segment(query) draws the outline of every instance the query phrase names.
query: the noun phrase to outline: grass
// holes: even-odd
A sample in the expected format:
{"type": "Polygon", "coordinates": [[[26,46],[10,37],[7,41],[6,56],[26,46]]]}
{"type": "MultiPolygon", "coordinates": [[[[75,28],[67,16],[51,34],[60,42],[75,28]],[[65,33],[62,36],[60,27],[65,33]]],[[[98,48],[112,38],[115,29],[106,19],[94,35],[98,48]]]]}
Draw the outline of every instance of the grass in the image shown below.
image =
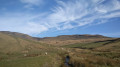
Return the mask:
{"type": "MultiPolygon", "coordinates": [[[[96,55],[93,53],[81,53],[73,51],[74,54],[69,54],[70,58],[70,62],[68,63],[72,64],[72,67],[120,67],[119,61],[120,63],[120,56],[118,59],[114,59],[103,55],[96,55]]],[[[113,55],[110,57],[117,55],[115,54],[109,53],[113,55]]],[[[62,67],[65,67],[63,63],[62,67]]]]}
{"type": "Polygon", "coordinates": [[[60,50],[59,50],[53,47],[51,47],[51,48],[39,50],[29,51],[31,52],[27,53],[27,56],[23,56],[23,54],[21,53],[0,53],[0,67],[59,67],[61,64],[61,59],[59,58],[61,58],[58,54],[64,51],[60,50]],[[49,55],[45,55],[45,52],[49,53],[47,54],[49,55]]]}
{"type": "Polygon", "coordinates": [[[119,59],[120,61],[120,53],[111,52],[107,53],[102,52],[104,53],[99,52],[101,53],[96,53],[95,55],[104,57],[114,59],[119,59]]]}
{"type": "Polygon", "coordinates": [[[76,48],[87,49],[91,49],[103,46],[103,44],[107,43],[109,41],[104,41],[106,42],[99,42],[87,43],[81,43],[68,45],[63,46],[63,47],[72,48],[76,48]]]}
{"type": "Polygon", "coordinates": [[[42,56],[38,57],[33,57],[25,58],[21,58],[13,60],[9,60],[7,61],[8,60],[4,61],[0,61],[0,67],[42,67],[45,62],[50,62],[50,58],[47,56],[42,56]]]}
{"type": "MultiPolygon", "coordinates": [[[[120,63],[119,65],[120,59],[120,53],[118,49],[120,40],[115,41],[111,42],[113,41],[102,41],[89,43],[85,43],[71,44],[65,46],[61,46],[67,48],[65,49],[70,49],[71,51],[70,50],[69,55],[71,58],[69,63],[73,65],[72,67],[120,67],[120,63]],[[100,50],[97,49],[99,48],[100,50]],[[91,49],[93,50],[88,50],[91,49]],[[113,51],[114,50],[116,51],[113,51]]],[[[64,64],[61,66],[64,67],[64,64]]]]}

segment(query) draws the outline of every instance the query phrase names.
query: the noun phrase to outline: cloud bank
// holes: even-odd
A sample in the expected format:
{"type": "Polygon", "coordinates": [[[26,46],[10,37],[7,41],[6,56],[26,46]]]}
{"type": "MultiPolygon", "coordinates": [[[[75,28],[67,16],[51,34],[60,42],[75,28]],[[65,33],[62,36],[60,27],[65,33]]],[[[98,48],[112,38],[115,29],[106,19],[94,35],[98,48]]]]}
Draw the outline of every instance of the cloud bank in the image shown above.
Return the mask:
{"type": "Polygon", "coordinates": [[[34,6],[41,6],[39,5],[43,3],[43,0],[20,0],[21,2],[25,4],[24,8],[25,7],[26,8],[35,9],[31,7],[34,6]]]}
{"type": "MultiPolygon", "coordinates": [[[[58,5],[54,6],[56,7],[51,7],[51,13],[48,12],[44,13],[33,14],[19,13],[13,13],[5,15],[0,17],[0,30],[7,30],[12,31],[19,32],[32,35],[33,34],[39,34],[50,29],[62,30],[71,29],[77,27],[82,27],[88,25],[105,23],[109,21],[109,19],[113,18],[120,17],[120,1],[118,0],[86,0],[70,0],[66,2],[61,1],[57,1],[58,5]]],[[[32,5],[39,5],[41,1],[42,0],[21,0],[21,2],[32,5]]]]}

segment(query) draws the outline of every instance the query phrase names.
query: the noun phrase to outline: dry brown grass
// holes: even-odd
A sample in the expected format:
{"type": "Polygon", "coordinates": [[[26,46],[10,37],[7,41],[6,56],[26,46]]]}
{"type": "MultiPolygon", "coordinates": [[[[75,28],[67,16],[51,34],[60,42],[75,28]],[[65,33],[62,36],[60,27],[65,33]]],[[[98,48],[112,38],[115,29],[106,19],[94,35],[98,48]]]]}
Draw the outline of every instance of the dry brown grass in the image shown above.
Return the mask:
{"type": "Polygon", "coordinates": [[[90,54],[82,54],[78,55],[74,55],[74,57],[72,54],[71,58],[70,63],[73,64],[73,67],[103,67],[101,66],[108,67],[119,67],[120,66],[119,63],[120,61],[118,60],[108,58],[99,56],[97,56],[90,54]]]}
{"type": "Polygon", "coordinates": [[[85,39],[73,40],[63,40],[65,41],[61,40],[44,40],[39,42],[44,43],[46,43],[51,45],[60,46],[71,44],[80,43],[86,43],[99,41],[110,40],[112,39],[110,38],[99,38],[101,39],[95,38],[97,39],[85,39]]]}
{"type": "Polygon", "coordinates": [[[44,44],[30,40],[20,38],[11,36],[12,35],[8,35],[6,34],[0,33],[0,52],[5,53],[22,53],[24,51],[29,51],[36,50],[45,49],[47,48],[43,46],[44,44]]]}

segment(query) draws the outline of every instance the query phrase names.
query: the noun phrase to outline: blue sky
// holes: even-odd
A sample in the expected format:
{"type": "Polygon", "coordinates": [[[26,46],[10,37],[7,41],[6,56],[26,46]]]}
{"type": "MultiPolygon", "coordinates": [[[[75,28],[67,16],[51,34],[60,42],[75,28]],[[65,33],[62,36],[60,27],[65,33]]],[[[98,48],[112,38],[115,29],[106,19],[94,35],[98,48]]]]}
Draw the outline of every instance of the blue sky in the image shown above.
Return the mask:
{"type": "Polygon", "coordinates": [[[111,37],[120,37],[120,0],[0,0],[0,31],[7,31],[18,32],[31,35],[31,36],[40,37],[48,37],[62,35],[84,34],[98,34],[111,37]]]}

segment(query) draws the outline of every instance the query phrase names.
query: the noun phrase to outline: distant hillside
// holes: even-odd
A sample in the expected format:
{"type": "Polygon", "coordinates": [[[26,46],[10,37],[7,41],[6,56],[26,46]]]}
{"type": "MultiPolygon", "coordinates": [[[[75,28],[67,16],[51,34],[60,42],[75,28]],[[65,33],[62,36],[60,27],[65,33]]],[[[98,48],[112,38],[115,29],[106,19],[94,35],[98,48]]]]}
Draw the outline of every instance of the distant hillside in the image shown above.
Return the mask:
{"type": "Polygon", "coordinates": [[[39,42],[53,45],[64,45],[78,43],[89,42],[100,41],[104,40],[111,39],[110,37],[106,37],[101,35],[63,35],[55,37],[48,37],[42,38],[36,37],[32,37],[26,34],[18,33],[16,32],[2,31],[0,33],[6,35],[16,38],[27,39],[27,40],[38,41],[36,42],[40,41],[39,42]]]}
{"type": "Polygon", "coordinates": [[[12,52],[10,53],[14,52],[12,53],[17,52],[21,52],[28,51],[39,50],[44,48],[44,46],[42,45],[45,45],[41,43],[36,41],[31,40],[31,37],[27,35],[19,33],[16,33],[12,32],[14,33],[8,32],[0,32],[0,52],[7,53],[12,52]]]}
{"type": "Polygon", "coordinates": [[[64,45],[78,43],[82,43],[87,42],[85,43],[89,42],[92,42],[106,40],[111,39],[113,38],[103,36],[101,35],[63,35],[55,37],[50,37],[40,38],[40,40],[38,41],[45,43],[55,45],[64,45]]]}
{"type": "Polygon", "coordinates": [[[47,41],[52,40],[62,40],[60,41],[69,40],[73,40],[86,39],[90,39],[103,38],[110,38],[105,36],[99,35],[87,35],[89,34],[83,35],[62,35],[55,37],[46,37],[42,38],[36,37],[32,37],[26,34],[16,32],[4,31],[0,31],[0,33],[1,33],[15,37],[23,38],[23,39],[36,40],[41,40],[39,41],[45,40],[49,40],[47,41]]]}
{"type": "Polygon", "coordinates": [[[0,33],[1,33],[15,37],[23,38],[24,39],[34,40],[36,39],[26,34],[16,32],[4,31],[0,31],[0,33]]]}
{"type": "Polygon", "coordinates": [[[108,38],[110,37],[106,37],[101,35],[60,35],[62,36],[52,37],[47,37],[39,39],[41,40],[62,40],[60,41],[65,40],[72,40],[85,39],[90,39],[103,38],[108,38]]]}
{"type": "Polygon", "coordinates": [[[103,46],[95,48],[96,50],[105,51],[110,51],[115,52],[113,51],[118,52],[120,52],[120,38],[118,38],[116,39],[104,41],[102,41],[107,43],[102,44],[103,46]]]}
{"type": "Polygon", "coordinates": [[[87,49],[91,49],[97,51],[109,51],[114,52],[112,51],[117,52],[119,52],[120,50],[120,38],[116,38],[118,39],[113,39],[109,40],[99,41],[88,43],[81,43],[73,44],[65,45],[64,47],[70,48],[74,48],[87,49]]]}

